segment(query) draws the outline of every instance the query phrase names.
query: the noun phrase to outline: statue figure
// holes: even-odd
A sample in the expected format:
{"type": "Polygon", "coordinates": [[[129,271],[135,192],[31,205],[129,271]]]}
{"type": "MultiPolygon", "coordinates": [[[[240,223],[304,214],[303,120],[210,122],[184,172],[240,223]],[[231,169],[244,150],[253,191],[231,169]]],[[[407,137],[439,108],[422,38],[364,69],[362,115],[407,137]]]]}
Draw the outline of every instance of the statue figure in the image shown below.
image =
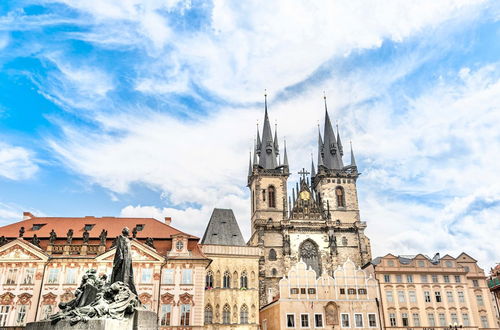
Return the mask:
{"type": "Polygon", "coordinates": [[[107,231],[104,229],[103,228],[99,236],[100,242],[101,245],[105,245],[107,236],[107,231]]]}
{"type": "Polygon", "coordinates": [[[136,226],[135,226],[132,231],[133,238],[136,238],[138,231],[136,226]]]}
{"type": "Polygon", "coordinates": [[[88,231],[87,230],[86,228],[83,233],[83,243],[85,244],[89,242],[89,236],[90,236],[88,231]]]}
{"type": "Polygon", "coordinates": [[[329,243],[328,247],[330,248],[330,252],[332,255],[337,253],[337,245],[336,238],[334,232],[334,230],[330,230],[329,233],[329,243]]]}
{"type": "Polygon", "coordinates": [[[40,241],[35,233],[32,238],[31,244],[32,243],[34,245],[39,247],[40,241]]]}
{"type": "Polygon", "coordinates": [[[19,237],[22,238],[25,232],[25,229],[23,225],[19,230],[19,237]]]}
{"type": "Polygon", "coordinates": [[[7,240],[3,234],[0,238],[0,246],[1,246],[7,243],[7,240]]]}
{"type": "Polygon", "coordinates": [[[145,242],[145,244],[153,248],[155,248],[154,245],[154,243],[153,238],[149,237],[148,237],[145,242]]]}
{"type": "Polygon", "coordinates": [[[285,234],[283,240],[283,247],[284,253],[285,255],[289,255],[291,251],[290,248],[290,236],[287,234],[285,234]]]}
{"type": "Polygon", "coordinates": [[[67,244],[71,244],[72,243],[73,233],[73,229],[69,229],[67,233],[67,244]]]}
{"type": "Polygon", "coordinates": [[[57,235],[53,228],[49,235],[50,235],[49,240],[50,244],[54,244],[57,238],[57,235]]]}
{"type": "Polygon", "coordinates": [[[111,248],[115,247],[117,242],[117,237],[113,239],[111,246],[111,248]]]}
{"type": "Polygon", "coordinates": [[[129,286],[130,290],[137,295],[137,292],[134,284],[133,275],[132,261],[130,239],[128,238],[129,234],[129,230],[126,226],[122,231],[121,235],[117,237],[116,242],[116,248],[115,255],[113,263],[113,268],[110,281],[112,283],[119,281],[124,283],[129,286]]]}

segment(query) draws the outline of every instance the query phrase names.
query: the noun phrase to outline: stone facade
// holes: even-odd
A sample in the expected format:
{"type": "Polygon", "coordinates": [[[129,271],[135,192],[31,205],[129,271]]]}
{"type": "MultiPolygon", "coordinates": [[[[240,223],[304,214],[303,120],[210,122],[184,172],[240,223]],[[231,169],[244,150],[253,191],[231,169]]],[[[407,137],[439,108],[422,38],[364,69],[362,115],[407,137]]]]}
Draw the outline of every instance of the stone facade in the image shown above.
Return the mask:
{"type": "Polygon", "coordinates": [[[384,328],[389,329],[411,328],[413,329],[446,328],[450,325],[455,325],[470,329],[498,329],[494,315],[494,310],[488,289],[484,272],[477,264],[476,260],[463,253],[456,258],[447,255],[441,258],[437,255],[431,259],[423,255],[397,257],[390,254],[374,260],[364,268],[374,275],[379,283],[382,297],[381,302],[384,318],[384,328]]]}

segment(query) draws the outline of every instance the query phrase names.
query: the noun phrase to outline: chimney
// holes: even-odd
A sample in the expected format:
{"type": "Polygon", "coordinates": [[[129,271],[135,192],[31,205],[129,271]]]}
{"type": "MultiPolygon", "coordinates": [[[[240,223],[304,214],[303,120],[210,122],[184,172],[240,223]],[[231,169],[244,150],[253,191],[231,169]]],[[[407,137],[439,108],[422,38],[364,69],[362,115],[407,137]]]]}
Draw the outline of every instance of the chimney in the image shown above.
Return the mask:
{"type": "Polygon", "coordinates": [[[29,212],[23,212],[23,220],[28,220],[34,218],[36,217],[31,213],[29,212]]]}
{"type": "Polygon", "coordinates": [[[165,217],[165,224],[170,225],[171,224],[172,218],[170,217],[165,217]]]}

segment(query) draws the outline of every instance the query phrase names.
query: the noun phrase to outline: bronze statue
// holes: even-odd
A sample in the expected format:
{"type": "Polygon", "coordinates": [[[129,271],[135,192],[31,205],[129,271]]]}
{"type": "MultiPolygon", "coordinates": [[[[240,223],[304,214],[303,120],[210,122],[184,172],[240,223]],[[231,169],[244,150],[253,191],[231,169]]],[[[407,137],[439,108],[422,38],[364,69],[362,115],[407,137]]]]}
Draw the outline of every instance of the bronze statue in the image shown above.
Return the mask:
{"type": "Polygon", "coordinates": [[[136,226],[135,226],[132,231],[133,238],[136,238],[138,231],[136,226]]]}
{"type": "Polygon", "coordinates": [[[153,238],[149,237],[148,237],[145,242],[145,244],[153,248],[155,248],[154,245],[154,243],[153,238]]]}
{"type": "Polygon", "coordinates": [[[129,286],[130,290],[135,294],[137,294],[137,292],[134,284],[133,273],[131,251],[130,239],[128,238],[129,234],[129,230],[126,226],[122,231],[121,235],[117,237],[116,242],[116,249],[113,264],[113,268],[110,281],[112,283],[120,281],[124,283],[129,286]]]}
{"type": "Polygon", "coordinates": [[[40,245],[40,241],[35,233],[32,238],[31,244],[32,243],[34,245],[39,247],[40,245]]]}
{"type": "Polygon", "coordinates": [[[103,228],[99,236],[100,242],[101,245],[105,245],[107,236],[107,231],[104,229],[103,228]]]}
{"type": "Polygon", "coordinates": [[[19,230],[19,237],[22,238],[24,236],[25,230],[24,226],[22,226],[19,230]]]}
{"type": "Polygon", "coordinates": [[[54,244],[57,238],[57,235],[55,231],[54,230],[53,228],[50,233],[50,235],[49,240],[50,244],[54,244]]]}
{"type": "Polygon", "coordinates": [[[1,246],[7,243],[7,240],[3,234],[0,238],[0,246],[1,246]]]}
{"type": "Polygon", "coordinates": [[[89,236],[90,236],[88,231],[87,230],[86,228],[83,233],[83,243],[85,244],[89,242],[89,236]]]}
{"type": "Polygon", "coordinates": [[[67,244],[71,244],[72,243],[73,233],[73,229],[69,229],[67,233],[67,244]]]}

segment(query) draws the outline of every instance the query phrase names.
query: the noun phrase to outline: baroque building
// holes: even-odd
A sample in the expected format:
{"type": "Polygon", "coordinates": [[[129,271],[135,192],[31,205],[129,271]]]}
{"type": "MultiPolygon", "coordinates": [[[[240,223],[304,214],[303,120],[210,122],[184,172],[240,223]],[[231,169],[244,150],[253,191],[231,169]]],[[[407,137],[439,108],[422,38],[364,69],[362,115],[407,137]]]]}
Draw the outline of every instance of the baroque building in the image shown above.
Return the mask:
{"type": "Polygon", "coordinates": [[[249,245],[259,247],[261,251],[259,270],[260,304],[264,305],[272,301],[278,294],[278,282],[297,262],[302,261],[315,272],[318,277],[324,273],[332,276],[335,269],[349,258],[356,266],[362,266],[371,260],[370,241],[365,235],[366,223],[360,220],[356,183],[359,175],[351,145],[351,157],[349,166],[343,162],[344,150],[339,131],[334,132],[325,101],[325,119],[323,136],[319,132],[318,141],[318,163],[316,168],[313,162],[310,173],[304,170],[298,173],[302,175],[290,194],[288,190],[288,178],[290,174],[286,144],[283,150],[283,156],[281,161],[277,131],[272,132],[268,114],[266,97],[262,138],[258,129],[253,157],[251,155],[248,176],[248,186],[251,192],[251,235],[249,245]]]}
{"type": "Polygon", "coordinates": [[[135,283],[139,298],[146,307],[158,313],[160,329],[194,329],[203,327],[205,269],[210,261],[203,253],[198,244],[198,238],[180,231],[170,226],[170,217],[163,222],[150,218],[82,217],[84,218],[37,217],[25,211],[23,220],[0,228],[0,302],[0,327],[9,326],[22,326],[28,322],[41,320],[58,311],[58,304],[73,299],[73,294],[79,285],[83,276],[91,269],[95,269],[98,275],[111,274],[115,249],[113,245],[113,239],[120,234],[123,227],[132,228],[131,248],[135,283]]]}

